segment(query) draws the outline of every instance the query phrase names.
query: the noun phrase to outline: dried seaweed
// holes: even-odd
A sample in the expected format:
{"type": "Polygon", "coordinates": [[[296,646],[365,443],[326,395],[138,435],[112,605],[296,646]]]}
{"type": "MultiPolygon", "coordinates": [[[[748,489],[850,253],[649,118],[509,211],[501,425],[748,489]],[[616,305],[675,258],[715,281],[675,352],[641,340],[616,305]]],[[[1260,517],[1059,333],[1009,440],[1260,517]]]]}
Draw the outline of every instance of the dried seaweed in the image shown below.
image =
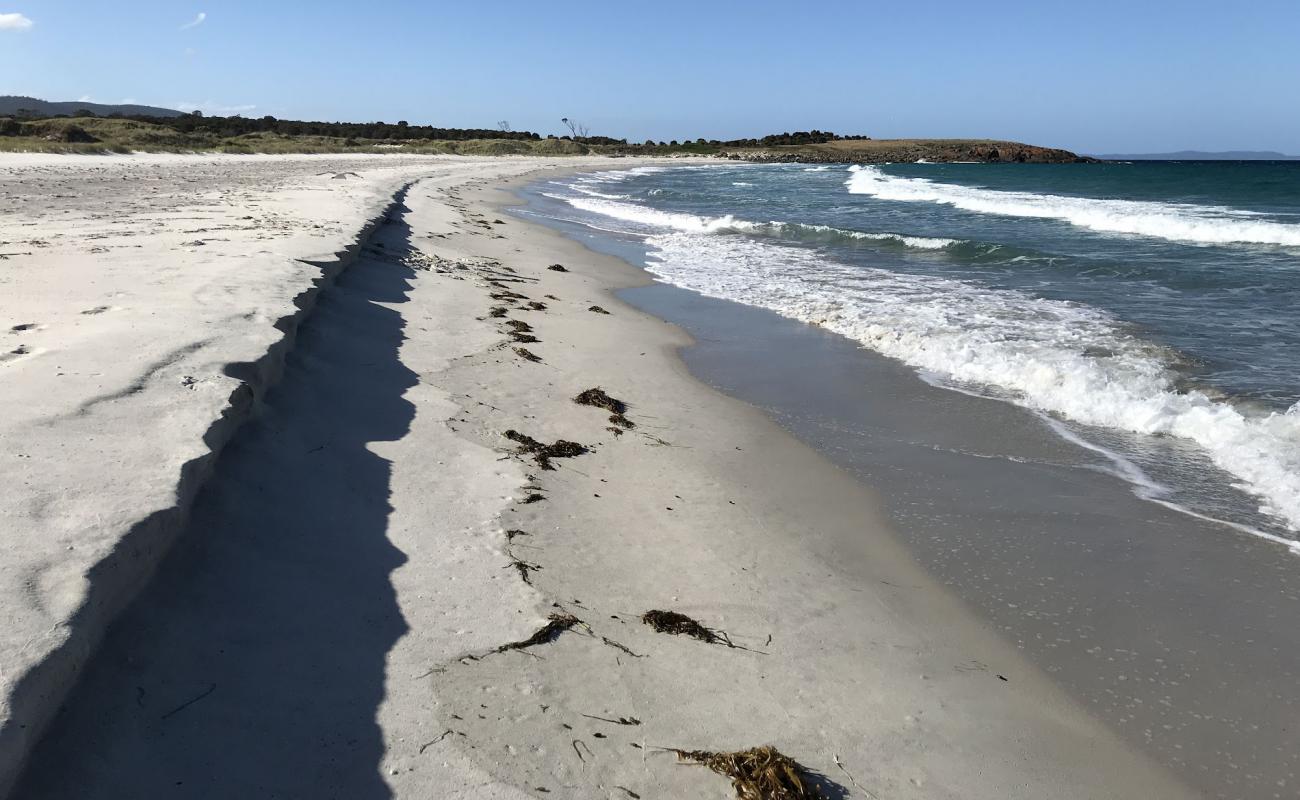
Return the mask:
{"type": "Polygon", "coordinates": [[[768,745],[738,752],[722,753],[717,752],[673,750],[680,761],[704,765],[713,771],[730,779],[738,800],[801,800],[822,798],[813,781],[815,775],[797,762],[768,745]]]}
{"type": "Polygon", "coordinates": [[[610,396],[601,388],[597,387],[583,391],[573,399],[575,403],[602,408],[618,414],[624,413],[627,409],[627,403],[610,396]]]}
{"type": "Polygon", "coordinates": [[[592,305],[587,309],[591,312],[607,315],[611,313],[609,312],[598,305],[592,305]]]}
{"type": "Polygon", "coordinates": [[[725,632],[708,628],[687,616],[674,611],[653,610],[643,613],[641,620],[658,632],[676,635],[686,635],[711,644],[724,644],[730,647],[735,647],[725,632]]]}
{"type": "Polygon", "coordinates": [[[506,308],[501,306],[491,307],[489,311],[489,316],[493,318],[502,318],[506,316],[508,312],[506,308]]]}
{"type": "Polygon", "coordinates": [[[556,469],[550,459],[575,457],[589,452],[586,447],[575,442],[561,439],[551,444],[545,444],[527,435],[511,429],[504,433],[505,437],[517,443],[520,448],[519,452],[533,455],[540,467],[546,470],[556,469]]]}
{"type": "Polygon", "coordinates": [[[510,330],[510,335],[514,341],[521,343],[535,343],[541,341],[531,334],[533,328],[529,323],[517,320],[506,320],[505,324],[510,330]]]}
{"type": "Polygon", "coordinates": [[[528,361],[536,363],[542,361],[542,358],[523,347],[515,347],[513,349],[516,354],[528,361]]]}
{"type": "Polygon", "coordinates": [[[530,573],[542,569],[539,565],[533,564],[511,556],[510,564],[508,566],[516,569],[524,583],[531,585],[531,580],[530,573]]]}
{"type": "Polygon", "coordinates": [[[546,644],[554,641],[564,632],[581,623],[579,619],[572,615],[560,611],[549,615],[547,624],[527,639],[499,646],[495,652],[499,653],[514,650],[522,650],[535,645],[546,644]]]}
{"type": "Polygon", "coordinates": [[[621,716],[617,718],[610,718],[586,714],[580,714],[585,718],[602,721],[625,726],[638,726],[642,724],[641,720],[634,717],[625,717],[621,716]]]}
{"type": "Polygon", "coordinates": [[[543,311],[547,309],[547,305],[539,301],[531,301],[526,304],[526,307],[530,310],[539,311],[543,311]]]}
{"type": "Polygon", "coordinates": [[[641,658],[645,657],[644,654],[636,653],[626,646],[618,642],[607,637],[601,636],[602,642],[606,645],[622,652],[629,656],[636,658],[641,658]]]}
{"type": "Polygon", "coordinates": [[[554,264],[550,266],[549,265],[548,270],[559,272],[568,272],[567,268],[560,264],[554,264]]]}
{"type": "Polygon", "coordinates": [[[611,397],[601,388],[597,387],[584,391],[574,398],[574,403],[602,408],[612,412],[609,421],[615,425],[627,429],[635,428],[634,423],[624,415],[628,407],[624,401],[611,397]]]}

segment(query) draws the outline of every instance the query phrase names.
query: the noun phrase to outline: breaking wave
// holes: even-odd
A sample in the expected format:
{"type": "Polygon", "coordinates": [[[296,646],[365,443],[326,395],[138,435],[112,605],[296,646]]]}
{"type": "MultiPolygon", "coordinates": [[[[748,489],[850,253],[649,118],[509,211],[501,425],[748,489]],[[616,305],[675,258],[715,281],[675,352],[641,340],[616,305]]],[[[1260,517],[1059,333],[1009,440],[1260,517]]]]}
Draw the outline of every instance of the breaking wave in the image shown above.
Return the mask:
{"type": "Polygon", "coordinates": [[[893,176],[874,166],[854,166],[846,183],[849,192],[898,202],[927,202],[946,205],[972,212],[1008,216],[1062,220],[1078,227],[1104,232],[1138,235],[1199,244],[1262,244],[1300,247],[1300,226],[1260,219],[1258,214],[1222,207],[1112,199],[1103,199],[996,190],[937,182],[923,178],[893,176]]]}

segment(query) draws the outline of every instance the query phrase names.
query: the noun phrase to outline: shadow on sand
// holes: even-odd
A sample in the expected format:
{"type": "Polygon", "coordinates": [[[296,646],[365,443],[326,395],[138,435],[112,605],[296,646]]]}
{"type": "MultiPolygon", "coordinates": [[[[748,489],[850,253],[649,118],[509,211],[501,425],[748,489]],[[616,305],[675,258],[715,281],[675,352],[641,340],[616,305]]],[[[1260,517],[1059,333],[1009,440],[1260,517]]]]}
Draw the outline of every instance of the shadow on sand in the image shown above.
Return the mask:
{"type": "MultiPolygon", "coordinates": [[[[404,324],[401,314],[378,303],[404,303],[414,271],[389,259],[362,257],[327,291],[300,330],[281,384],[268,394],[262,415],[240,432],[220,456],[214,476],[197,499],[188,529],[151,584],[112,628],[67,704],[34,752],[14,798],[386,798],[391,795],[380,774],[383,744],[375,713],[384,695],[386,653],[407,630],[389,576],[406,558],[387,540],[391,464],[367,449],[370,442],[398,440],[408,432],[415,408],[402,397],[418,380],[398,359],[404,324]]],[[[371,241],[396,257],[410,245],[401,206],[389,224],[380,227],[371,241]]]]}

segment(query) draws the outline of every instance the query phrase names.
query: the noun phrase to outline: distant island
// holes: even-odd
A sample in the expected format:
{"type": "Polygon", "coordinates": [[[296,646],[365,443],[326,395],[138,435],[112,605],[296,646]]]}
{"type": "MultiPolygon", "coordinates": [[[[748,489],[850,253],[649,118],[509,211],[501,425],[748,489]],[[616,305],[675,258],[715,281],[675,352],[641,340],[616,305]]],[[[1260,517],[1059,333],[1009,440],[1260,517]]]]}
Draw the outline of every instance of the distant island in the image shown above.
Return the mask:
{"type": "Polygon", "coordinates": [[[44,101],[28,97],[0,96],[0,150],[95,153],[100,152],[227,152],[250,153],[325,152],[446,153],[470,155],[507,155],[706,156],[755,162],[856,163],[916,162],[1070,163],[1094,160],[1068,151],[1009,141],[978,139],[884,139],[814,130],[729,140],[705,139],[636,142],[592,134],[578,120],[562,119],[570,135],[544,137],[531,131],[516,131],[504,120],[492,129],[465,129],[382,122],[361,123],[285,120],[274,117],[211,116],[143,106],[44,101]]]}
{"type": "Polygon", "coordinates": [[[1100,160],[1112,161],[1151,160],[1188,161],[1211,161],[1300,160],[1300,156],[1293,156],[1274,151],[1208,151],[1185,150],[1165,153],[1125,154],[1107,154],[1094,156],[1100,160]]]}

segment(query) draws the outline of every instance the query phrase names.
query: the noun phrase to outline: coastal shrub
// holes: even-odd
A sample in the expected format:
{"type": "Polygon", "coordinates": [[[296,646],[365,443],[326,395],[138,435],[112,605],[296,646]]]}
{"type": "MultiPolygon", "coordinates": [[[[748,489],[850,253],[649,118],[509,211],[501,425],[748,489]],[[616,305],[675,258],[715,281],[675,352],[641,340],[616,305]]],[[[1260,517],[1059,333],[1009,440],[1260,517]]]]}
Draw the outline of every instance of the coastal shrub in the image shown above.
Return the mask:
{"type": "Polygon", "coordinates": [[[588,149],[571,140],[554,138],[544,140],[533,145],[532,152],[541,155],[572,155],[585,154],[588,149]]]}
{"type": "Polygon", "coordinates": [[[46,135],[46,140],[70,143],[93,143],[101,141],[78,124],[67,124],[58,127],[46,135]]]}

